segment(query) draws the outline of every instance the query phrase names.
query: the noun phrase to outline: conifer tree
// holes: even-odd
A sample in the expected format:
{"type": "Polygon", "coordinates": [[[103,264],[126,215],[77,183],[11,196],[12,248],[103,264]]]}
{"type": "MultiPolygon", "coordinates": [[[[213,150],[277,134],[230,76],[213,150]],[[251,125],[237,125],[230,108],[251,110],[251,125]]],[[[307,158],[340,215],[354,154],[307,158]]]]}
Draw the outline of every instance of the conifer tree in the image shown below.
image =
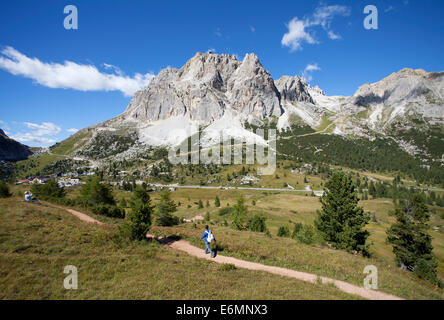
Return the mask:
{"type": "Polygon", "coordinates": [[[141,187],[137,187],[134,192],[129,202],[131,210],[127,217],[127,222],[124,227],[127,230],[129,238],[132,240],[141,240],[145,239],[146,235],[151,225],[151,215],[153,211],[153,207],[151,205],[151,200],[149,195],[147,191],[141,187]]]}
{"type": "Polygon", "coordinates": [[[218,196],[216,196],[215,201],[215,207],[220,207],[220,200],[218,196]]]}
{"type": "Polygon", "coordinates": [[[350,177],[345,175],[343,171],[336,171],[325,185],[324,194],[320,199],[322,206],[322,210],[318,212],[318,216],[315,222],[315,226],[321,233],[326,241],[338,248],[350,251],[355,251],[362,252],[364,256],[369,256],[368,247],[366,241],[369,235],[368,231],[363,229],[370,220],[370,215],[364,212],[363,208],[357,205],[359,201],[355,187],[350,177]]]}
{"type": "Polygon", "coordinates": [[[244,199],[241,195],[237,200],[237,202],[233,207],[231,211],[232,225],[235,229],[241,230],[245,227],[244,224],[245,219],[247,214],[247,208],[245,205],[245,201],[244,199]]]}
{"type": "Polygon", "coordinates": [[[173,200],[170,199],[171,193],[167,190],[161,191],[159,202],[155,206],[154,213],[156,217],[156,222],[155,220],[156,225],[161,226],[168,226],[177,225],[179,222],[179,218],[171,214],[177,210],[176,205],[173,200]]]}
{"type": "Polygon", "coordinates": [[[430,216],[428,208],[422,195],[418,194],[412,194],[408,200],[401,200],[394,213],[396,218],[396,221],[387,232],[387,242],[392,244],[397,264],[401,269],[413,271],[420,277],[435,283],[437,282],[437,275],[436,273],[437,263],[432,253],[433,248],[432,243],[432,238],[427,231],[429,228],[428,223],[430,216]]]}

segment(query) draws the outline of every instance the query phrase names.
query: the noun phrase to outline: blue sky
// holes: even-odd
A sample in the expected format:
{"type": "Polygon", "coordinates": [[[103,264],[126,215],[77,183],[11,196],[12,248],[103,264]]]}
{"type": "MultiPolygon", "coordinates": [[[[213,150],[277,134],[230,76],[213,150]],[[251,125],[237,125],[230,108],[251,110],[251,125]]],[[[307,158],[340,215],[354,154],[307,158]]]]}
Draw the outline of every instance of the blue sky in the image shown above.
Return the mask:
{"type": "Polygon", "coordinates": [[[235,54],[242,59],[246,53],[255,52],[264,66],[276,79],[283,75],[304,75],[312,85],[318,85],[329,95],[352,95],[362,83],[374,82],[405,67],[420,68],[430,71],[444,71],[443,11],[444,4],[442,0],[302,1],[207,1],[115,1],[111,0],[29,1],[0,1],[0,126],[11,136],[31,146],[46,146],[65,138],[78,129],[104,121],[123,112],[130,100],[132,92],[145,84],[164,67],[180,67],[198,51],[235,54]],[[78,30],[65,30],[63,8],[70,3],[78,8],[78,30]],[[366,15],[362,12],[367,4],[375,5],[378,10],[378,30],[366,30],[362,24],[366,15]]]}

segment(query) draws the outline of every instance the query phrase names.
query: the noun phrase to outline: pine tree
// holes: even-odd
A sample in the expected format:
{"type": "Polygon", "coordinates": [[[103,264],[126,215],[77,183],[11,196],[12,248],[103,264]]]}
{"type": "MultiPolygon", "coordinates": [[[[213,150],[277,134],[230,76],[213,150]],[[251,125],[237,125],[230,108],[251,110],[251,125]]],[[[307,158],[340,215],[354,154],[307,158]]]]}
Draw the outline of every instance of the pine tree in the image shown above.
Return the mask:
{"type": "Polygon", "coordinates": [[[376,198],[376,189],[373,181],[370,181],[370,183],[368,187],[368,191],[370,195],[374,198],[376,198]]]}
{"type": "Polygon", "coordinates": [[[198,209],[202,209],[203,207],[203,205],[202,200],[199,200],[198,205],[198,209]]]}
{"type": "Polygon", "coordinates": [[[132,240],[142,240],[146,238],[146,234],[149,230],[151,223],[151,215],[153,211],[153,207],[151,205],[151,200],[149,195],[147,191],[141,187],[137,187],[134,192],[129,202],[131,210],[127,217],[127,221],[124,226],[124,228],[128,233],[129,238],[132,240]]]}
{"type": "Polygon", "coordinates": [[[216,196],[215,201],[215,207],[220,207],[220,200],[218,196],[216,196]]]}
{"type": "Polygon", "coordinates": [[[408,200],[401,200],[394,213],[396,221],[387,232],[387,240],[393,247],[393,251],[396,257],[396,262],[401,269],[413,271],[420,277],[435,283],[437,282],[437,277],[436,273],[437,263],[432,253],[433,247],[431,242],[432,238],[427,231],[429,228],[428,223],[430,216],[428,208],[422,195],[418,194],[412,194],[408,200]]]}
{"type": "Polygon", "coordinates": [[[231,211],[232,225],[235,229],[242,230],[244,227],[244,223],[247,213],[247,208],[245,205],[245,201],[244,199],[241,195],[237,200],[237,202],[233,207],[231,211]]]}
{"type": "Polygon", "coordinates": [[[156,218],[155,223],[159,226],[168,226],[177,225],[179,222],[179,218],[171,214],[177,210],[176,205],[173,200],[170,199],[171,194],[167,189],[161,192],[159,201],[156,205],[154,211],[156,218]]]}
{"type": "Polygon", "coordinates": [[[370,220],[370,216],[364,212],[363,208],[357,206],[359,200],[353,183],[351,177],[347,176],[341,171],[336,171],[325,185],[324,194],[320,199],[322,206],[322,210],[318,212],[318,216],[315,222],[315,226],[322,234],[325,240],[338,248],[344,249],[348,251],[358,251],[367,256],[369,255],[368,248],[366,241],[369,235],[368,231],[363,229],[370,220]]]}

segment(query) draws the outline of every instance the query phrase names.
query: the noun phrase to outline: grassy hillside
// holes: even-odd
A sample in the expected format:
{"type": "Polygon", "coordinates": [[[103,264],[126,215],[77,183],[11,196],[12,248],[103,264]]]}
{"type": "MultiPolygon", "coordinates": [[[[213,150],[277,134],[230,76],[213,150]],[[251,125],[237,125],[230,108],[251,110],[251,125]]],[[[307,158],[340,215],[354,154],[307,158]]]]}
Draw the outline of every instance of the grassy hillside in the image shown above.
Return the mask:
{"type": "Polygon", "coordinates": [[[222,270],[220,265],[197,259],[154,243],[128,243],[117,238],[115,229],[109,229],[83,223],[63,210],[19,202],[18,198],[0,199],[0,299],[348,299],[356,297],[345,294],[328,285],[310,284],[265,273],[238,269],[226,271],[222,270]],[[64,275],[63,270],[65,265],[76,265],[79,273],[79,290],[65,290],[63,284],[64,275]]]}

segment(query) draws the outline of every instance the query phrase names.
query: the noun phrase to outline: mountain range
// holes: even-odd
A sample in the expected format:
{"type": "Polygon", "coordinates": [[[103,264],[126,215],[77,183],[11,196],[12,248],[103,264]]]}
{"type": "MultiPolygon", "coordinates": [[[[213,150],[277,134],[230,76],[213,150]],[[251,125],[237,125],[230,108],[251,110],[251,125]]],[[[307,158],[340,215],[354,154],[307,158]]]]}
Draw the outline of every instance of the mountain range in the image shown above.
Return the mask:
{"type": "Polygon", "coordinates": [[[95,158],[105,158],[109,155],[127,157],[144,147],[177,145],[199,129],[188,130],[194,126],[201,125],[201,144],[211,144],[214,132],[222,132],[228,136],[249,139],[255,135],[245,128],[250,125],[258,127],[274,122],[280,132],[290,130],[294,124],[308,126],[316,131],[351,138],[373,139],[380,136],[391,137],[406,151],[412,154],[428,151],[411,139],[404,139],[398,133],[414,129],[426,133],[437,128],[441,133],[444,123],[444,72],[427,72],[423,70],[404,69],[392,74],[378,82],[362,84],[352,96],[327,96],[320,88],[310,86],[303,77],[286,75],[275,81],[254,54],[247,54],[242,61],[229,54],[198,53],[180,69],[172,68],[163,69],[145,88],[137,91],[124,112],[115,118],[82,130],[74,135],[75,144],[71,149],[73,154],[87,155],[95,154],[95,158]],[[102,154],[96,149],[104,149],[104,143],[111,150],[103,150],[102,154]],[[117,139],[120,143],[113,143],[117,139]]]}

